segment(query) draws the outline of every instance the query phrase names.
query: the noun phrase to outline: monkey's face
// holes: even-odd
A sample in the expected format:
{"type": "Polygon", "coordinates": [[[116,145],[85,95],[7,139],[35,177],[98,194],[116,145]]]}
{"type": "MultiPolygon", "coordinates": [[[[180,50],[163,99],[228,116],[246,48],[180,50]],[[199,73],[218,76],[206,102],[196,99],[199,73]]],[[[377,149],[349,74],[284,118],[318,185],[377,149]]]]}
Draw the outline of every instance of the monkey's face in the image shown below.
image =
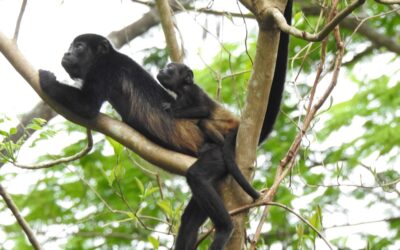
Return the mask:
{"type": "Polygon", "coordinates": [[[172,91],[176,91],[179,87],[181,81],[179,71],[174,63],[169,63],[165,68],[161,69],[157,75],[157,78],[162,85],[166,88],[172,91]]]}
{"type": "Polygon", "coordinates": [[[193,73],[191,69],[187,66],[185,64],[177,63],[169,63],[165,68],[160,70],[157,76],[157,78],[162,85],[166,88],[176,93],[186,85],[189,84],[193,84],[193,73]]]}
{"type": "Polygon", "coordinates": [[[68,50],[64,55],[61,63],[64,68],[70,76],[72,78],[84,79],[85,76],[89,67],[93,62],[93,54],[91,50],[86,43],[82,42],[73,42],[68,50]]]}
{"type": "Polygon", "coordinates": [[[101,36],[97,36],[89,34],[85,34],[80,36],[79,36],[73,41],[68,50],[64,55],[61,63],[64,68],[70,76],[71,78],[84,79],[93,64],[100,60],[101,56],[106,55],[111,49],[111,44],[101,36]]]}

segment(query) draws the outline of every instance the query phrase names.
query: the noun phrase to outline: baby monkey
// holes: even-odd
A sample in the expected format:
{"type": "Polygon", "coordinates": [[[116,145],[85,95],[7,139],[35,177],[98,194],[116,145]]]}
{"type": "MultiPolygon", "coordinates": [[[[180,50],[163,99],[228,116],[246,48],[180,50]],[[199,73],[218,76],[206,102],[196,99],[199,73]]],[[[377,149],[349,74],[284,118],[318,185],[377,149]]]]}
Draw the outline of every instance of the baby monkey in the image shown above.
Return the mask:
{"type": "Polygon", "coordinates": [[[176,63],[170,63],[158,73],[157,78],[162,85],[167,89],[175,93],[177,97],[175,102],[164,104],[164,108],[172,114],[175,118],[194,119],[198,119],[198,125],[206,135],[209,143],[218,145],[224,148],[224,158],[228,171],[235,179],[242,188],[254,199],[259,198],[259,193],[249,184],[240,171],[234,159],[235,146],[237,130],[239,123],[238,117],[215,101],[194,82],[194,76],[192,70],[184,64],[176,63]]]}
{"type": "Polygon", "coordinates": [[[199,119],[198,124],[210,141],[219,145],[223,145],[224,141],[224,136],[239,126],[239,120],[235,115],[208,96],[198,85],[194,83],[193,74],[192,70],[187,65],[176,63],[170,63],[163,69],[161,69],[157,76],[157,78],[162,85],[167,89],[173,92],[178,96],[174,103],[165,103],[164,108],[170,111],[172,115],[176,118],[195,119],[199,119]]]}

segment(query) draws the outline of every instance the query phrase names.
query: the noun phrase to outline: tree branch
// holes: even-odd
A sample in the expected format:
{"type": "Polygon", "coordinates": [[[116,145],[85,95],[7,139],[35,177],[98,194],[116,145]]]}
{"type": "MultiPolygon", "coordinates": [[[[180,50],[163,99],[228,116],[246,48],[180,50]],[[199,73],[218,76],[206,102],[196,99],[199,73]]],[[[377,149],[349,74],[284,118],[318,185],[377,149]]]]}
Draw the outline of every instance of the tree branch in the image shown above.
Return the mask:
{"type": "MultiPolygon", "coordinates": [[[[260,134],[264,118],[262,114],[266,113],[275,67],[280,34],[280,30],[275,27],[274,22],[264,21],[267,16],[263,16],[259,13],[268,13],[256,6],[254,6],[249,2],[240,1],[247,7],[257,16],[259,30],[253,67],[247,90],[246,105],[243,111],[237,137],[236,157],[236,161],[244,175],[248,178],[253,174],[254,170],[253,165],[256,159],[256,153],[260,134]],[[255,14],[254,10],[258,11],[255,14]]],[[[223,185],[222,193],[224,198],[225,204],[228,209],[236,208],[249,203],[249,198],[244,192],[231,178],[227,178],[228,185],[223,185]]],[[[229,249],[241,249],[244,243],[244,235],[246,214],[241,214],[234,217],[234,222],[235,230],[226,248],[229,249]]],[[[267,1],[272,6],[286,6],[286,0],[267,1]]]]}
{"type": "MultiPolygon", "coordinates": [[[[306,115],[304,119],[302,128],[298,135],[297,135],[286,156],[280,163],[276,173],[274,183],[264,196],[263,200],[270,203],[274,198],[278,188],[283,180],[290,172],[295,163],[295,157],[299,150],[302,139],[304,136],[317,112],[321,106],[326,100],[336,85],[344,52],[344,46],[339,33],[339,27],[335,25],[334,30],[334,38],[335,36],[338,52],[335,61],[335,65],[331,83],[330,84],[321,98],[313,104],[315,90],[321,79],[320,78],[323,68],[325,60],[325,56],[327,45],[327,40],[325,39],[321,48],[321,62],[317,71],[312,91],[311,89],[309,104],[306,115]]],[[[264,221],[268,213],[268,207],[265,207],[254,237],[253,242],[257,242],[261,232],[264,221]]],[[[334,6],[331,11],[328,18],[331,20],[335,19],[336,9],[339,0],[335,0],[333,4],[334,6]]],[[[256,249],[256,244],[252,242],[250,250],[256,249]]]]}
{"type": "Polygon", "coordinates": [[[352,17],[348,17],[343,21],[342,26],[349,29],[349,30],[353,30],[354,32],[364,36],[370,40],[376,47],[383,47],[390,51],[395,53],[400,54],[400,44],[394,39],[390,37],[388,37],[381,33],[376,29],[370,26],[366,23],[366,20],[370,18],[363,19],[360,21],[356,19],[358,18],[352,17]]]}
{"type": "Polygon", "coordinates": [[[27,2],[27,0],[23,0],[20,11],[17,21],[13,39],[15,42],[19,39],[18,38],[20,27],[22,20],[23,15],[26,8],[27,2]]]}
{"type": "Polygon", "coordinates": [[[293,214],[297,217],[307,225],[314,231],[315,231],[318,236],[325,242],[329,249],[333,250],[333,249],[328,240],[323,236],[321,232],[306,219],[289,207],[283,204],[276,202],[269,202],[261,200],[260,201],[241,207],[230,211],[230,215],[235,215],[241,213],[250,209],[251,208],[262,206],[274,206],[282,208],[293,214]]]}
{"type": "MultiPolygon", "coordinates": [[[[120,30],[111,32],[108,36],[115,48],[119,49],[125,44],[130,41],[134,38],[141,35],[146,32],[152,27],[157,26],[160,22],[160,18],[159,13],[155,7],[155,5],[151,3],[147,3],[145,4],[151,7],[149,11],[143,15],[141,19],[127,26],[120,30]]],[[[177,4],[172,4],[173,1],[171,1],[170,5],[173,11],[178,12],[176,11],[181,11],[177,4]]],[[[133,1],[140,3],[144,4],[143,2],[137,1],[133,1]]]]}
{"type": "MultiPolygon", "coordinates": [[[[108,36],[108,37],[116,47],[120,48],[128,42],[147,31],[152,27],[156,25],[160,22],[157,11],[153,8],[140,19],[121,30],[112,32],[108,36]]],[[[52,109],[44,102],[40,101],[32,110],[22,116],[21,120],[17,128],[17,133],[11,136],[10,139],[11,141],[15,142],[24,134],[24,130],[26,126],[30,123],[33,118],[41,118],[48,121],[55,117],[58,114],[52,109]]],[[[0,167],[2,167],[4,163],[0,163],[0,167]]],[[[28,135],[31,133],[28,131],[28,135]]],[[[21,9],[22,12],[22,6],[21,9]]]]}
{"type": "MultiPolygon", "coordinates": [[[[347,16],[340,24],[342,28],[345,28],[354,32],[369,39],[371,43],[375,45],[376,48],[383,47],[390,51],[395,53],[400,54],[400,45],[394,38],[386,36],[386,35],[374,28],[368,25],[366,20],[371,18],[369,17],[360,19],[352,16],[347,16]]],[[[316,15],[320,13],[320,7],[305,7],[301,9],[305,14],[310,15],[316,15]]],[[[388,14],[397,10],[392,10],[382,14],[388,14]]]]}
{"type": "MultiPolygon", "coordinates": [[[[274,206],[282,208],[293,214],[297,217],[307,225],[325,242],[329,249],[333,250],[333,249],[329,242],[319,230],[314,226],[305,218],[295,211],[289,207],[283,204],[276,202],[269,202],[261,200],[260,200],[251,204],[245,205],[241,207],[228,211],[230,215],[233,216],[240,214],[249,210],[250,209],[263,206],[274,206]]],[[[209,236],[214,229],[214,227],[213,227],[200,237],[196,245],[197,246],[204,240],[209,236]]],[[[251,243],[253,244],[258,243],[253,241],[251,243]]]]}
{"type": "Polygon", "coordinates": [[[0,183],[0,195],[3,199],[7,206],[11,211],[16,219],[18,223],[23,230],[32,246],[35,250],[40,250],[42,249],[32,230],[29,225],[22,216],[19,211],[18,208],[4,188],[0,183]]]}
{"type": "Polygon", "coordinates": [[[301,39],[314,42],[321,41],[341,22],[357,8],[366,2],[364,0],[356,0],[339,13],[338,15],[327,24],[325,26],[321,31],[316,34],[311,34],[307,32],[299,30],[292,26],[288,25],[282,13],[276,8],[269,8],[268,10],[269,14],[273,16],[277,25],[282,31],[301,39]]]}
{"type": "Polygon", "coordinates": [[[89,153],[93,146],[93,140],[91,132],[88,128],[87,130],[87,143],[86,147],[79,152],[71,156],[60,158],[50,162],[48,162],[36,164],[26,165],[28,164],[22,164],[14,162],[12,164],[17,167],[24,169],[29,169],[33,170],[38,169],[49,168],[59,164],[66,163],[76,160],[83,157],[84,156],[89,153]]]}
{"type": "MultiPolygon", "coordinates": [[[[53,118],[57,113],[53,110],[45,103],[41,101],[29,112],[23,115],[17,127],[17,133],[11,135],[8,139],[13,142],[17,142],[24,134],[29,136],[35,131],[31,129],[25,130],[28,124],[35,118],[39,118],[43,119],[47,121],[53,118]]],[[[5,154],[6,152],[4,149],[0,154],[5,154]]],[[[0,162],[0,168],[5,164],[0,162]]]]}
{"type": "Polygon", "coordinates": [[[173,62],[182,62],[183,58],[183,50],[180,49],[176,38],[173,20],[172,19],[172,13],[171,15],[172,10],[169,5],[168,0],[156,0],[157,8],[158,9],[165,38],[170,57],[173,62]]]}
{"type": "Polygon", "coordinates": [[[394,4],[400,4],[400,0],[374,0],[377,2],[383,4],[391,5],[394,4]]]}
{"type": "Polygon", "coordinates": [[[102,133],[111,137],[128,148],[134,151],[142,157],[150,162],[167,171],[177,174],[183,175],[188,167],[194,163],[195,158],[172,151],[163,148],[150,141],[142,135],[123,122],[115,120],[104,114],[99,114],[95,119],[91,120],[84,119],[75,115],[46,96],[42,91],[39,84],[39,79],[37,70],[33,68],[10,39],[6,38],[4,34],[0,32],[0,50],[4,56],[8,59],[13,66],[24,78],[39,95],[42,99],[53,107],[57,112],[73,122],[102,133]]]}

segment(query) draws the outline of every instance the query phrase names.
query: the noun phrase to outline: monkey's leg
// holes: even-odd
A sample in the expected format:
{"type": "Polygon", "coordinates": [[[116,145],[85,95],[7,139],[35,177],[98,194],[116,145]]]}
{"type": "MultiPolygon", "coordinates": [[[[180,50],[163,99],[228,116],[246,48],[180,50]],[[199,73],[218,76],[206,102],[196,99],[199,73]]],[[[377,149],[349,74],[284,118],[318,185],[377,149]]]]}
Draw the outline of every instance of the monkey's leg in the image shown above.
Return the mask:
{"type": "Polygon", "coordinates": [[[175,250],[194,250],[196,245],[197,240],[197,236],[198,230],[203,223],[204,223],[207,218],[207,214],[203,212],[194,199],[192,198],[189,202],[184,211],[181,218],[181,222],[175,247],[175,250]]]}
{"type": "Polygon", "coordinates": [[[189,169],[186,176],[189,185],[192,191],[193,198],[197,203],[210,218],[214,224],[216,231],[214,240],[209,249],[214,250],[222,250],[231,235],[233,229],[233,225],[229,214],[225,207],[221,198],[217,192],[216,187],[217,182],[222,179],[222,177],[226,176],[227,172],[220,147],[216,147],[204,153],[189,169]]]}

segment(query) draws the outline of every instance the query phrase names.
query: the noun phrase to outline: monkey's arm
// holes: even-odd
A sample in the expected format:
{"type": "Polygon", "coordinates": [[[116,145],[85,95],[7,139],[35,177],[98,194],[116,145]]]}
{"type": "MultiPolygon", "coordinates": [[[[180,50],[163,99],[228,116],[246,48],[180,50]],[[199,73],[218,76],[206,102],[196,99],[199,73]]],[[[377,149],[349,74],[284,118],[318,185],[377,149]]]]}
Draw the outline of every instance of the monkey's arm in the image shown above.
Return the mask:
{"type": "Polygon", "coordinates": [[[59,103],[67,108],[74,113],[79,115],[85,118],[93,118],[98,114],[102,104],[104,101],[106,99],[98,95],[98,91],[95,93],[91,93],[94,91],[84,87],[82,90],[59,82],[56,79],[53,73],[43,70],[39,70],[39,75],[41,88],[46,94],[59,103]]]}

